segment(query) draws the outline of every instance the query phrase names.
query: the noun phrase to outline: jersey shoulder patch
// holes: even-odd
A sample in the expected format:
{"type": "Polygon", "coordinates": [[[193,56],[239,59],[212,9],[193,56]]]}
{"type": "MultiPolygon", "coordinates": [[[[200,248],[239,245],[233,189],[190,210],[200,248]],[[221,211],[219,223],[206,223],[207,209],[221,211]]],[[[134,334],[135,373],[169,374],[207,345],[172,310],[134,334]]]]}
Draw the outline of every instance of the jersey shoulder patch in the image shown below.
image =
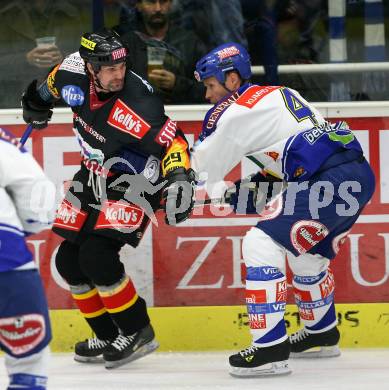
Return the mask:
{"type": "Polygon", "coordinates": [[[236,102],[236,104],[246,107],[251,109],[262,99],[267,95],[275,90],[280,89],[280,86],[266,86],[252,85],[242,94],[236,102]]]}
{"type": "Polygon", "coordinates": [[[85,69],[85,64],[84,60],[80,56],[79,52],[76,52],[69,55],[64,59],[59,68],[59,70],[63,70],[71,72],[85,75],[86,74],[85,69]]]}

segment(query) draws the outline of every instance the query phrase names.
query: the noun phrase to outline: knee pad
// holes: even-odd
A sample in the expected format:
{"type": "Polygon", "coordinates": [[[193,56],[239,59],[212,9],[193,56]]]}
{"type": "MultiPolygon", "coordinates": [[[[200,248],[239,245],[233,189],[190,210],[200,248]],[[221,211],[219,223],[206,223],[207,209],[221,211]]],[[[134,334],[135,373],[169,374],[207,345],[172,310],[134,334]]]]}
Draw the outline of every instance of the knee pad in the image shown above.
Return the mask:
{"type": "Polygon", "coordinates": [[[65,240],[60,245],[55,259],[56,267],[59,273],[66,282],[71,285],[77,285],[87,283],[88,280],[86,276],[80,268],[79,259],[79,246],[65,240]]]}
{"type": "Polygon", "coordinates": [[[315,276],[320,274],[324,272],[329,268],[330,260],[318,254],[312,254],[306,253],[299,256],[294,256],[291,252],[287,252],[288,263],[293,275],[304,276],[315,276]]]}
{"type": "Polygon", "coordinates": [[[124,243],[107,237],[91,235],[86,241],[81,244],[79,252],[79,261],[81,270],[95,285],[108,286],[112,285],[120,281],[124,273],[124,265],[121,263],[119,254],[120,250],[124,243]]]}
{"type": "Polygon", "coordinates": [[[271,237],[261,230],[256,227],[252,227],[246,234],[242,243],[242,254],[246,267],[277,267],[285,276],[286,270],[286,252],[284,248],[273,240],[271,237]]]}

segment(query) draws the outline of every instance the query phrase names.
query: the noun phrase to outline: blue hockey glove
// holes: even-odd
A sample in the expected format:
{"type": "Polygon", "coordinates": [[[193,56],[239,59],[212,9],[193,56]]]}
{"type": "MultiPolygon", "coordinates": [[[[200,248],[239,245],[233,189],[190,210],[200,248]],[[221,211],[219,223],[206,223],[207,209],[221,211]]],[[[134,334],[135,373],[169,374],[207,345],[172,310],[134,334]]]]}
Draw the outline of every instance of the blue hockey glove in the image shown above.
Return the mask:
{"type": "Polygon", "coordinates": [[[273,176],[270,178],[259,173],[249,176],[243,179],[236,181],[234,187],[227,189],[224,196],[226,203],[228,203],[232,206],[233,210],[236,214],[260,214],[266,204],[273,198],[282,191],[283,184],[282,181],[274,180],[273,176]]]}

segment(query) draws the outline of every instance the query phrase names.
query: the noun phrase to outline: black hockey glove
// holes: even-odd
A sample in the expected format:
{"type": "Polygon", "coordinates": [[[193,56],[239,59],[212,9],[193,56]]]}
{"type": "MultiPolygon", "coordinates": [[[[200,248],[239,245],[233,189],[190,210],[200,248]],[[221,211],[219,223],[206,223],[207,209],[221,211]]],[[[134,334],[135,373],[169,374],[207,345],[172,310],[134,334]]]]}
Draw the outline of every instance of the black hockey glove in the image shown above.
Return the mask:
{"type": "Polygon", "coordinates": [[[42,129],[48,126],[48,121],[50,121],[53,111],[52,113],[53,103],[45,102],[39,95],[37,89],[37,80],[33,80],[29,85],[24,93],[22,94],[21,103],[23,110],[23,118],[26,123],[31,124],[34,129],[42,129]]]}
{"type": "Polygon", "coordinates": [[[177,168],[167,174],[165,178],[167,182],[162,194],[163,198],[165,213],[165,220],[168,225],[175,225],[184,221],[189,217],[194,205],[194,189],[196,181],[194,172],[192,169],[186,170],[183,168],[177,168]]]}
{"type": "Polygon", "coordinates": [[[249,176],[234,183],[235,185],[227,189],[224,195],[225,202],[230,204],[232,207],[234,212],[238,214],[260,214],[266,204],[282,191],[283,187],[283,182],[271,176],[265,176],[258,172],[257,174],[249,176]]]}

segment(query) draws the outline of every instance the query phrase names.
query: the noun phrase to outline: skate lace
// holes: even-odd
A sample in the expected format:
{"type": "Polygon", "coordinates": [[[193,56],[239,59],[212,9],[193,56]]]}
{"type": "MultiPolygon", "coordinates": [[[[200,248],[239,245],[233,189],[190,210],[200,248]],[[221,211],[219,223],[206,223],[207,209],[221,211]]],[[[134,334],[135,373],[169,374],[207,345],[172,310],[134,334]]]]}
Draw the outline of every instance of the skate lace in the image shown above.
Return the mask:
{"type": "Polygon", "coordinates": [[[120,334],[111,345],[115,347],[117,350],[121,351],[132,344],[135,338],[135,335],[133,335],[125,336],[120,334]]]}
{"type": "Polygon", "coordinates": [[[247,348],[241,351],[240,350],[240,355],[243,357],[254,354],[259,348],[255,346],[251,346],[247,348]]]}
{"type": "Polygon", "coordinates": [[[107,342],[103,340],[101,340],[97,338],[90,338],[92,339],[88,339],[88,345],[89,349],[97,349],[102,348],[106,346],[107,346],[107,342]]]}
{"type": "Polygon", "coordinates": [[[309,333],[305,330],[307,329],[303,328],[292,334],[289,339],[291,344],[296,343],[302,341],[309,336],[309,333]]]}

